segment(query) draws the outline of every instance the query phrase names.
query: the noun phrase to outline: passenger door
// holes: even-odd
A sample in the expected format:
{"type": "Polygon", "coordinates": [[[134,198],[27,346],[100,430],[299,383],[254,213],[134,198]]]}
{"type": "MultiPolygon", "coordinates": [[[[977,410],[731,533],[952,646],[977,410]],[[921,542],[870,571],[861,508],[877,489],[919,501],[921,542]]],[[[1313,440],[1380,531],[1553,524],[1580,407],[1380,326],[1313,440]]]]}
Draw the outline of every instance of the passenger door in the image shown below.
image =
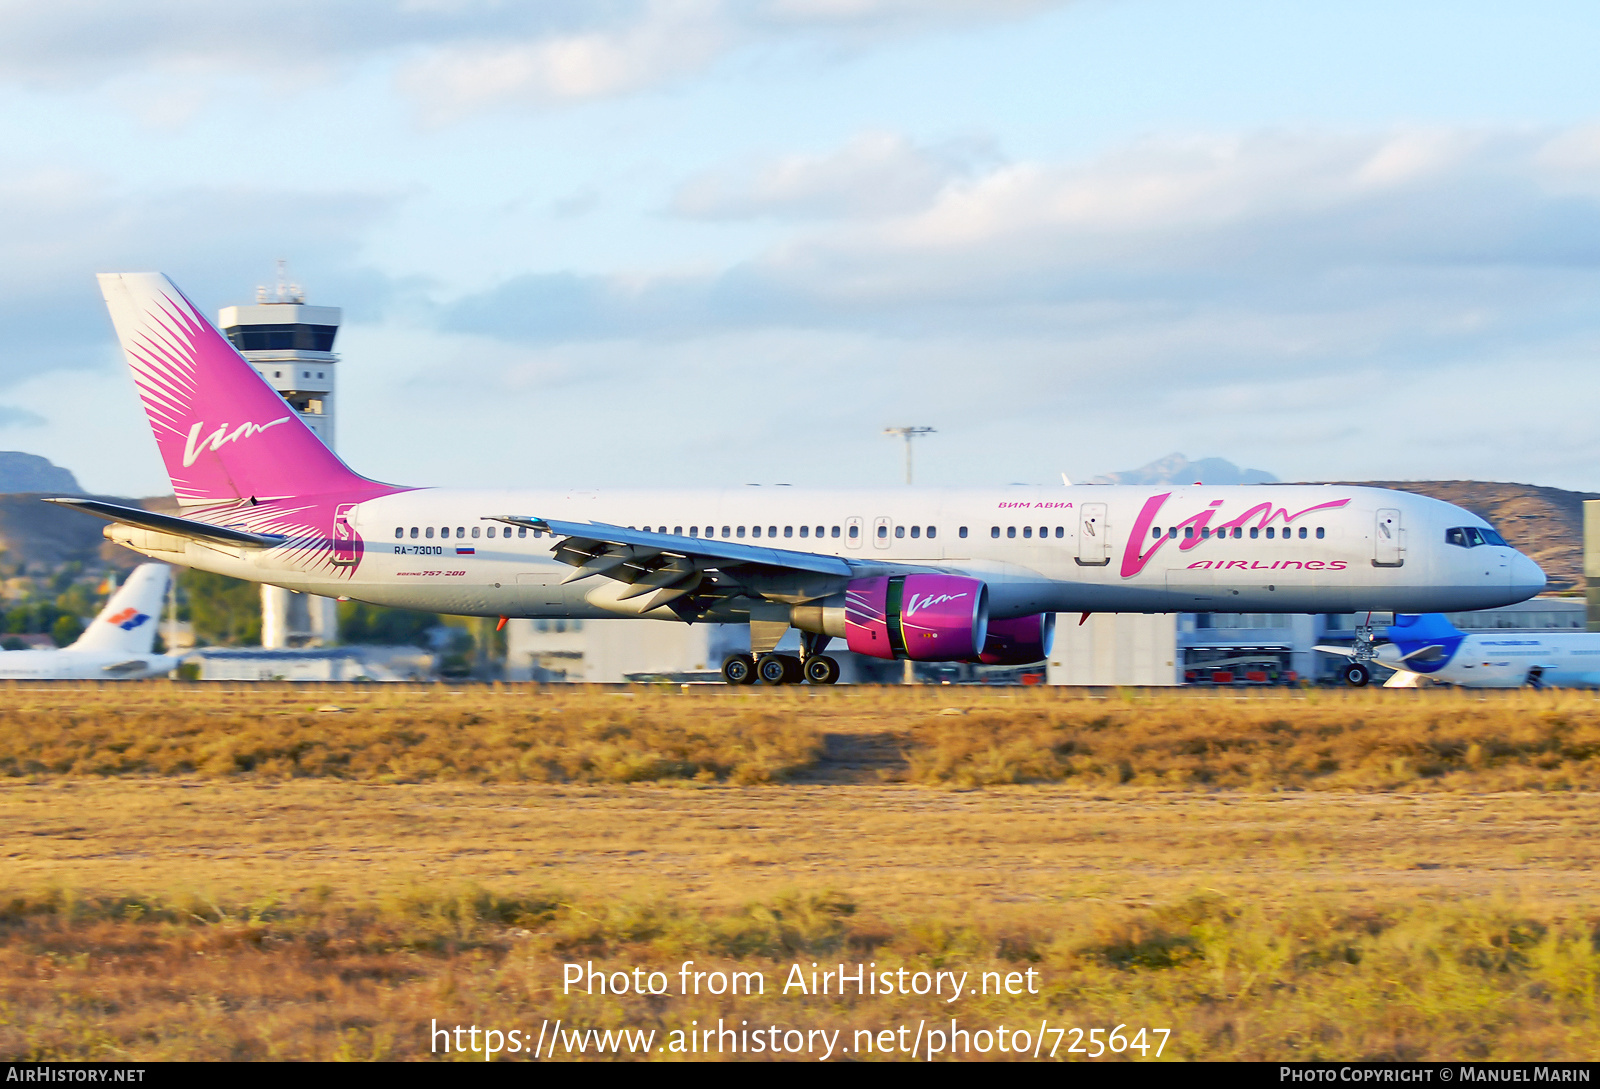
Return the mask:
{"type": "Polygon", "coordinates": [[[1403,528],[1400,509],[1386,508],[1376,511],[1373,565],[1380,567],[1401,567],[1404,562],[1403,528]]]}
{"type": "Polygon", "coordinates": [[[1080,566],[1103,566],[1109,563],[1110,551],[1107,530],[1107,505],[1103,503],[1086,503],[1080,509],[1080,523],[1078,529],[1078,551],[1074,561],[1080,566]]]}
{"type": "Polygon", "coordinates": [[[874,519],[872,531],[872,542],[875,548],[886,549],[890,546],[890,535],[892,531],[892,519],[885,516],[880,516],[874,519]]]}

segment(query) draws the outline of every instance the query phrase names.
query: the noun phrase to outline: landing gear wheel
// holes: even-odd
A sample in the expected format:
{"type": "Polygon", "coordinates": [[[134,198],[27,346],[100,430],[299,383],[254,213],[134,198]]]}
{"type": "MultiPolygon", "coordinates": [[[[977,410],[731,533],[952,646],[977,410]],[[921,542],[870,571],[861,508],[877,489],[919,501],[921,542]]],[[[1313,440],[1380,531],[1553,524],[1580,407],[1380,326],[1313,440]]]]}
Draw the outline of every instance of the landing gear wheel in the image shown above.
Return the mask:
{"type": "Polygon", "coordinates": [[[1347,684],[1357,688],[1366,686],[1371,678],[1370,668],[1360,662],[1352,662],[1343,668],[1343,677],[1347,684]]]}
{"type": "Polygon", "coordinates": [[[817,655],[805,661],[803,668],[805,680],[814,685],[832,685],[838,681],[840,674],[840,668],[837,661],[825,655],[817,655]]]}
{"type": "Polygon", "coordinates": [[[769,654],[762,657],[756,662],[756,673],[762,683],[771,686],[776,686],[789,683],[790,669],[783,655],[769,654]]]}
{"type": "Polygon", "coordinates": [[[803,665],[801,659],[793,655],[783,654],[773,656],[783,660],[785,667],[785,677],[783,683],[788,684],[801,684],[804,678],[803,665]]]}
{"type": "Polygon", "coordinates": [[[752,685],[756,682],[755,661],[749,654],[736,653],[728,656],[723,662],[721,672],[728,685],[752,685]]]}

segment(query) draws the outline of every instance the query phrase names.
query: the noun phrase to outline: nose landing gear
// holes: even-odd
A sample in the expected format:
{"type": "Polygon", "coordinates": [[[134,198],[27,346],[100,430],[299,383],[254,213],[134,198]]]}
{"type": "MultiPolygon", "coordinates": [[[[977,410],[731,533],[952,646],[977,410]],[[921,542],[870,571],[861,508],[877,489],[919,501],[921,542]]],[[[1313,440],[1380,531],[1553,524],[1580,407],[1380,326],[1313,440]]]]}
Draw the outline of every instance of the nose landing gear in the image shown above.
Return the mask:
{"type": "Polygon", "coordinates": [[[1346,683],[1352,687],[1364,687],[1370,682],[1372,675],[1371,664],[1375,658],[1375,652],[1369,611],[1366,623],[1354,629],[1351,660],[1342,670],[1341,674],[1346,683]]]}
{"type": "Polygon", "coordinates": [[[1344,667],[1342,675],[1347,684],[1353,687],[1364,687],[1370,682],[1371,676],[1370,668],[1364,663],[1359,661],[1353,661],[1344,667]]]}

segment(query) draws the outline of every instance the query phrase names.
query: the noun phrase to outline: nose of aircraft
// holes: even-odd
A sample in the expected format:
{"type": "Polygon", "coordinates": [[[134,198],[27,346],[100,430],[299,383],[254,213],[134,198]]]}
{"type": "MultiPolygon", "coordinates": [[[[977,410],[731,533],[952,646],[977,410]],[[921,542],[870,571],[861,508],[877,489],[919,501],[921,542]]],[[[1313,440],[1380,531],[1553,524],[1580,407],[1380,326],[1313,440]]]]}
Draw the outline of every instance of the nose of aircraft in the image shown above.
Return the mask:
{"type": "Polygon", "coordinates": [[[1510,566],[1509,583],[1511,589],[1523,592],[1525,596],[1530,597],[1545,589],[1547,581],[1545,574],[1538,564],[1520,552],[1515,552],[1510,566]]]}

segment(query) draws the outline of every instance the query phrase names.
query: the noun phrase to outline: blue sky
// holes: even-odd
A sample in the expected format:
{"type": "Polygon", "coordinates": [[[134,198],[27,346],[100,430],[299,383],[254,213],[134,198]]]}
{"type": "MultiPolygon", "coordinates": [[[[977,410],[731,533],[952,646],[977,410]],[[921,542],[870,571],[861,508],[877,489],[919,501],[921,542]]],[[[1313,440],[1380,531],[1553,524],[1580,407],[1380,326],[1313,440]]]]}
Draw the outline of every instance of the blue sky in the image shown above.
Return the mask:
{"type": "Polygon", "coordinates": [[[1594,410],[1600,316],[1600,9],[1575,3],[1266,3],[1157,0],[677,0],[510,4],[478,0],[286,0],[270,9],[201,1],[0,3],[0,446],[46,454],[99,491],[147,495],[167,488],[93,285],[96,270],[161,268],[207,309],[247,300],[283,256],[314,302],[342,305],[340,452],[363,472],[400,483],[501,485],[893,482],[901,465],[886,425],[936,426],[918,450],[921,482],[965,485],[1089,477],[1180,451],[1266,468],[1286,479],[1482,477],[1600,490],[1600,423],[1594,410]]]}

